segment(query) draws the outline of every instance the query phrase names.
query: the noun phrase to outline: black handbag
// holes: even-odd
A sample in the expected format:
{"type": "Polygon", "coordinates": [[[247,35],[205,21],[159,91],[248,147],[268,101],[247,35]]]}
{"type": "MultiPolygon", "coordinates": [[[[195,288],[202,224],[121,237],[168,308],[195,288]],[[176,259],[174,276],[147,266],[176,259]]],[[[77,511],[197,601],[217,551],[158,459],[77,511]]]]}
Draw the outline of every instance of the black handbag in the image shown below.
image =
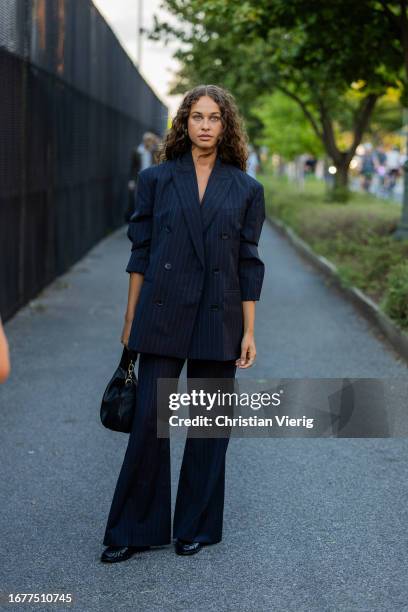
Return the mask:
{"type": "Polygon", "coordinates": [[[100,416],[102,424],[108,429],[125,433],[130,433],[136,406],[136,395],[138,382],[135,374],[134,369],[138,353],[130,350],[124,347],[121,359],[119,365],[108,384],[103,395],[100,411],[100,416]]]}

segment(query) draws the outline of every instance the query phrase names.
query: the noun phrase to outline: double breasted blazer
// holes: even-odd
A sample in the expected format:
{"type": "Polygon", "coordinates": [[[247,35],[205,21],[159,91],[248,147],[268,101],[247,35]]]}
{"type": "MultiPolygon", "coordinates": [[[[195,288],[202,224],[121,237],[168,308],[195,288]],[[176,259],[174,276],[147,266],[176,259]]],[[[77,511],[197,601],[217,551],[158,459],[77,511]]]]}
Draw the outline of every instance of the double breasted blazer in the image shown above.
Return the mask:
{"type": "Polygon", "coordinates": [[[131,253],[126,272],[140,272],[144,277],[131,329],[128,346],[135,351],[185,358],[224,360],[236,359],[240,356],[243,331],[242,301],[260,299],[265,267],[258,253],[258,243],[265,216],[264,190],[261,183],[236,167],[226,163],[218,156],[209,178],[202,202],[200,204],[197,178],[191,149],[175,160],[169,160],[139,172],[136,195],[135,210],[130,220],[127,235],[132,242],[131,253]]]}

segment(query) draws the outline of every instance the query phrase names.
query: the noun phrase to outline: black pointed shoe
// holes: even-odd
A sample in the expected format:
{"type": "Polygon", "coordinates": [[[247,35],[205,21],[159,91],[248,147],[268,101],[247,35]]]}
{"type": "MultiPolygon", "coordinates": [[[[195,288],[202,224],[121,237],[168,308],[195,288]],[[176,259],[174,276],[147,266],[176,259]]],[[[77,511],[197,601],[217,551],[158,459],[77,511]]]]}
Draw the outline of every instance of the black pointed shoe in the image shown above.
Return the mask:
{"type": "Polygon", "coordinates": [[[103,562],[113,563],[127,560],[136,553],[148,550],[151,546],[108,546],[103,552],[100,559],[103,562]]]}
{"type": "Polygon", "coordinates": [[[178,555],[192,555],[200,551],[203,545],[199,542],[188,542],[177,538],[175,542],[175,550],[178,555]]]}

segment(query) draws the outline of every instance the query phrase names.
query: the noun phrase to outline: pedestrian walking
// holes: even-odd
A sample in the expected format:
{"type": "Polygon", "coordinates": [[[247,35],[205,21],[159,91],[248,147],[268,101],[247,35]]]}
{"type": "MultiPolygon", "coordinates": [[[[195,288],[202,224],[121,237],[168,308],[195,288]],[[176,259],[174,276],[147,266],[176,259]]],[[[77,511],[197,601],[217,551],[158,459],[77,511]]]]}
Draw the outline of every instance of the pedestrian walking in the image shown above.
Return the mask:
{"type": "Polygon", "coordinates": [[[374,156],[372,152],[372,146],[370,142],[365,145],[365,150],[361,160],[361,168],[360,172],[361,176],[361,186],[364,191],[368,192],[370,191],[372,179],[375,171],[375,161],[374,156]]]}
{"type": "Polygon", "coordinates": [[[240,118],[232,95],[223,88],[213,85],[201,85],[186,93],[163,143],[158,164],[139,172],[135,211],[127,233],[132,243],[132,251],[126,270],[130,275],[127,307],[121,342],[139,355],[138,372],[137,407],[123,463],[115,489],[105,531],[102,562],[118,562],[154,546],[170,544],[172,531],[177,554],[190,555],[198,552],[203,546],[220,542],[222,537],[225,471],[225,459],[229,438],[201,438],[187,437],[178,484],[173,525],[171,532],[170,445],[169,437],[157,437],[157,381],[161,378],[178,378],[187,359],[187,378],[235,379],[236,368],[249,368],[255,363],[256,351],[254,335],[256,301],[260,299],[265,267],[257,248],[265,216],[263,185],[246,173],[247,145],[240,118]]]}
{"type": "Polygon", "coordinates": [[[143,141],[138,145],[137,150],[140,156],[140,169],[143,170],[149,167],[154,163],[153,152],[156,146],[157,141],[155,134],[149,132],[145,132],[143,136],[143,141]]]}
{"type": "Polygon", "coordinates": [[[143,136],[143,141],[136,147],[132,151],[128,184],[128,203],[124,217],[126,223],[129,223],[131,215],[133,214],[135,205],[135,199],[136,185],[139,172],[149,167],[157,162],[157,152],[160,142],[160,138],[151,132],[146,132],[143,136]]]}
{"type": "Polygon", "coordinates": [[[377,146],[374,154],[375,168],[376,176],[378,177],[377,190],[378,195],[382,196],[385,192],[385,179],[387,172],[387,157],[384,146],[381,144],[377,146]]]}
{"type": "Polygon", "coordinates": [[[387,164],[386,187],[388,198],[393,196],[395,187],[398,179],[401,173],[401,156],[400,149],[398,145],[394,145],[391,150],[387,152],[386,157],[387,164]]]}
{"type": "Polygon", "coordinates": [[[136,186],[138,175],[141,169],[141,156],[139,152],[137,147],[135,147],[132,152],[129,173],[128,188],[127,193],[128,197],[127,202],[127,207],[125,211],[124,219],[126,223],[129,223],[131,215],[133,214],[135,205],[135,196],[136,186]]]}

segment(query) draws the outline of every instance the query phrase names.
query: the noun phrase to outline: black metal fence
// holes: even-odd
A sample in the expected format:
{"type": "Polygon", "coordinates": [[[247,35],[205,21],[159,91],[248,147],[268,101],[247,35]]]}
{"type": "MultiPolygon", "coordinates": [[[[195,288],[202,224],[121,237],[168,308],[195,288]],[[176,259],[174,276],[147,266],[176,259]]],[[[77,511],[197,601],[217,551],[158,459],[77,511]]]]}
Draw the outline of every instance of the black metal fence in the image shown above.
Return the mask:
{"type": "Polygon", "coordinates": [[[90,0],[0,0],[0,312],[4,321],[59,274],[63,273],[107,233],[124,223],[124,212],[127,206],[127,184],[132,150],[146,130],[162,135],[167,125],[167,109],[142,78],[110,28],[90,0]]]}

